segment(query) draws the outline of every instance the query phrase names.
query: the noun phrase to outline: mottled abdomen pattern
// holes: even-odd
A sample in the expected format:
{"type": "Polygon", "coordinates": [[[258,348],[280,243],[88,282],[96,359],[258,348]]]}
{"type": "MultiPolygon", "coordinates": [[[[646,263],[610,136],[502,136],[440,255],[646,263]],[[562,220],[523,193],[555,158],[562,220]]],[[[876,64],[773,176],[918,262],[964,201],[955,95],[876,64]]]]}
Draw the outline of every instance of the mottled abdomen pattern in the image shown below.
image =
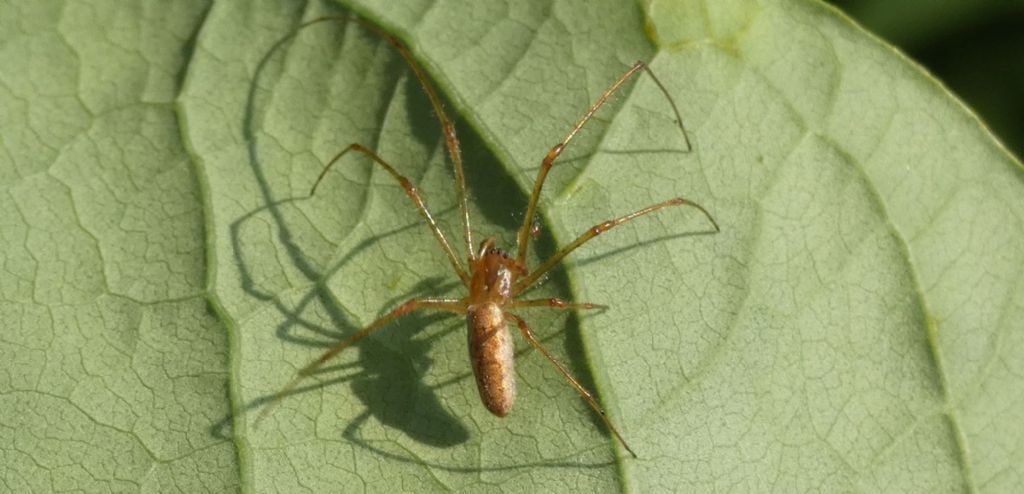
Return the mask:
{"type": "Polygon", "coordinates": [[[514,353],[513,341],[500,306],[493,303],[486,303],[475,307],[471,306],[467,316],[469,354],[481,399],[486,408],[499,417],[507,416],[515,400],[515,385],[513,361],[514,353]]]}

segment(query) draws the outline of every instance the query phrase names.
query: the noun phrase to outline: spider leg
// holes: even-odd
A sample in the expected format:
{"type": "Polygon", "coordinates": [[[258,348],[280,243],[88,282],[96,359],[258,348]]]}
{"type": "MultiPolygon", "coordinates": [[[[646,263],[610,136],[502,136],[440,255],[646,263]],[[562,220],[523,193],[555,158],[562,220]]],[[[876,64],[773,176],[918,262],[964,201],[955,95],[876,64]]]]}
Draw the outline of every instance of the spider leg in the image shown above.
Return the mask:
{"type": "Polygon", "coordinates": [[[636,453],[631,449],[617,429],[613,425],[602,408],[597,403],[592,394],[577,381],[541,344],[537,339],[524,320],[518,316],[505,311],[505,315],[515,320],[524,338],[535,348],[549,361],[555,366],[559,373],[573,386],[576,391],[600,417],[604,422],[607,427],[616,437],[627,451],[635,458],[637,458],[636,453]]]}
{"type": "Polygon", "coordinates": [[[397,180],[407,195],[428,224],[460,279],[468,286],[470,277],[462,266],[447,239],[426,207],[425,203],[414,185],[404,176],[397,172],[397,170],[372,151],[357,143],[352,143],[331,159],[318,176],[311,189],[310,196],[314,194],[318,186],[332,166],[336,163],[346,154],[351,151],[362,153],[381,166],[392,176],[397,180]]]}
{"type": "Polygon", "coordinates": [[[594,309],[607,309],[608,306],[599,304],[587,303],[575,303],[569,302],[556,298],[545,298],[547,299],[523,300],[519,300],[507,303],[504,307],[511,308],[538,307],[550,307],[558,309],[581,309],[585,310],[594,309]]]}
{"type": "Polygon", "coordinates": [[[521,264],[525,264],[527,252],[527,246],[533,230],[533,222],[540,193],[547,176],[555,161],[578,132],[620,87],[632,76],[643,69],[650,76],[668,100],[674,112],[688,150],[692,149],[677,106],[665,87],[644,61],[637,61],[632,67],[625,72],[602,93],[576,123],[567,135],[557,144],[551,148],[543,160],[537,175],[522,225],[517,235],[517,242],[518,250],[516,259],[521,264]]]}
{"type": "Polygon", "coordinates": [[[343,23],[351,21],[357,23],[382,38],[396,49],[412,70],[430,102],[441,126],[447,148],[453,165],[456,182],[459,205],[465,240],[466,254],[469,259],[476,259],[472,247],[472,235],[467,204],[467,195],[460,146],[453,123],[445,112],[440,99],[430,83],[425,73],[406,47],[395,37],[369,21],[357,16],[348,17],[338,16],[324,16],[306,22],[296,27],[294,31],[279,41],[274,48],[293,38],[300,31],[312,25],[328,21],[337,21],[343,23]]]}
{"type": "Polygon", "coordinates": [[[410,67],[427,96],[440,123],[449,155],[453,165],[466,249],[466,254],[469,259],[475,259],[473,248],[472,234],[468,210],[466,186],[460,146],[453,123],[445,112],[441,101],[422,68],[409,51],[399,40],[379,27],[360,17],[356,17],[352,19],[384,39],[395,48],[410,67]]]}
{"type": "Polygon", "coordinates": [[[333,345],[316,359],[301,369],[296,376],[276,394],[254,422],[254,427],[273,411],[278,403],[305,379],[313,374],[323,365],[348,347],[394,320],[415,310],[424,309],[442,310],[457,313],[465,313],[465,306],[462,301],[455,299],[439,299],[425,298],[423,299],[411,299],[391,311],[357,332],[333,345]]]}
{"type": "Polygon", "coordinates": [[[561,249],[534,271],[524,278],[516,282],[513,291],[513,295],[519,294],[551,269],[568,254],[598,235],[614,227],[646,214],[671,206],[688,205],[701,211],[712,224],[717,233],[720,229],[713,218],[703,207],[698,204],[683,198],[674,198],[669,200],[647,207],[624,216],[595,225],[582,234],[575,240],[561,249]]]}

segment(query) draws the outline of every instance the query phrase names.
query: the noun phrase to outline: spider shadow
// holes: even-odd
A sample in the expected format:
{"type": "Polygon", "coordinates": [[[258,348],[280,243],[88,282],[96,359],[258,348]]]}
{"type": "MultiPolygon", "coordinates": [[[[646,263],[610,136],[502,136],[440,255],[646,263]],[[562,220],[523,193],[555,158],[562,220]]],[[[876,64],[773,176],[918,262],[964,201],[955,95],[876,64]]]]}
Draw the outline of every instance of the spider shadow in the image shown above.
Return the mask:
{"type": "MultiPolygon", "coordinates": [[[[451,328],[426,338],[417,338],[417,329],[430,327],[442,319],[452,319],[448,314],[413,312],[384,329],[387,339],[376,337],[366,338],[353,348],[359,353],[358,362],[325,366],[314,373],[317,379],[288,392],[282,399],[349,382],[356,397],[367,407],[366,415],[373,415],[383,423],[401,430],[413,439],[436,446],[453,446],[469,439],[469,431],[443,407],[433,390],[423,383],[422,376],[430,366],[430,349],[435,340],[451,332],[451,328]],[[416,414],[412,416],[403,404],[411,400],[416,403],[416,414]]],[[[293,305],[271,292],[260,287],[245,256],[241,232],[242,226],[256,215],[296,200],[291,198],[270,203],[241,217],[231,225],[231,236],[243,292],[271,306],[285,318],[276,326],[275,335],[284,342],[324,351],[362,327],[349,318],[327,284],[328,280],[360,253],[386,237],[419,227],[420,223],[411,223],[365,239],[311,281],[310,289],[293,305]],[[326,314],[330,329],[304,316],[315,305],[326,314]]],[[[459,283],[450,281],[446,283],[437,278],[427,278],[383,306],[382,313],[400,300],[448,292],[459,283]]],[[[244,405],[239,415],[270,405],[278,396],[276,392],[255,398],[244,405]]],[[[220,438],[229,438],[233,417],[228,416],[212,426],[210,433],[220,438]]],[[[278,223],[282,245],[293,245],[287,223],[278,223]]]]}
{"type": "MultiPolygon", "coordinates": [[[[257,94],[261,77],[277,52],[294,38],[296,32],[274,44],[259,62],[249,89],[243,120],[242,131],[247,147],[248,163],[256,183],[262,205],[237,219],[230,225],[231,243],[243,293],[271,306],[284,317],[274,332],[283,341],[309,347],[326,348],[360,328],[346,312],[328,286],[328,280],[338,281],[336,275],[347,263],[383,238],[414,228],[423,228],[417,221],[365,239],[326,269],[318,267],[294,235],[284,208],[304,197],[276,198],[266,172],[257,139],[257,94]],[[278,241],[294,269],[309,282],[309,289],[296,304],[289,304],[271,289],[261,287],[242,240],[242,226],[259,215],[265,216],[275,229],[278,241]],[[304,315],[314,305],[320,309],[319,317],[328,320],[330,330],[304,315]]],[[[356,398],[363,402],[367,414],[375,416],[383,423],[401,430],[415,440],[435,446],[451,446],[467,441],[469,431],[444,408],[434,393],[422,380],[422,372],[431,364],[428,355],[434,338],[416,339],[412,328],[429,326],[439,316],[412,313],[388,329],[388,342],[374,337],[366,338],[357,345],[358,363],[327,367],[317,372],[318,377],[333,376],[298,387],[284,397],[311,392],[341,383],[350,382],[356,398]],[[415,417],[404,405],[411,397],[416,401],[415,417]]],[[[250,411],[269,405],[278,395],[270,394],[252,399],[235,412],[210,427],[211,436],[229,438],[234,421],[250,411]]],[[[436,279],[427,279],[403,296],[439,295],[437,288],[446,288],[436,279]]],[[[387,68],[392,73],[397,72],[398,62],[387,68]]],[[[352,24],[338,22],[346,29],[352,24]]]]}

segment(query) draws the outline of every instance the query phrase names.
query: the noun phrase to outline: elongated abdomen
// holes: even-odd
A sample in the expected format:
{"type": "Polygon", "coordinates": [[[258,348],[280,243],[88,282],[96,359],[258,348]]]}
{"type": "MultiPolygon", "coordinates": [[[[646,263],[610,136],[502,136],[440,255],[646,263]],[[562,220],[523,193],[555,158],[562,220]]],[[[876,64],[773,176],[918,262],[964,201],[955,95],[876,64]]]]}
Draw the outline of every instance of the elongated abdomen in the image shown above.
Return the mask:
{"type": "Polygon", "coordinates": [[[493,303],[487,303],[471,308],[467,315],[469,353],[479,393],[486,408],[499,417],[507,416],[515,400],[515,380],[513,364],[514,352],[513,342],[500,306],[493,303]]]}

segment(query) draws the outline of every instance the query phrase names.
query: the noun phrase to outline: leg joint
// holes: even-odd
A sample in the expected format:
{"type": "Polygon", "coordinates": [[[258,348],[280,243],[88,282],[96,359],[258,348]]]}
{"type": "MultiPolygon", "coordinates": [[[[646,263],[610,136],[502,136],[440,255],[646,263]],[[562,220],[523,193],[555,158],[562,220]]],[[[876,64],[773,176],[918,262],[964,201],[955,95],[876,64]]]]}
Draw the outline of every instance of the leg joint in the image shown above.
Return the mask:
{"type": "Polygon", "coordinates": [[[602,223],[595,226],[591,228],[591,232],[595,235],[601,234],[614,226],[616,224],[612,221],[606,221],[602,223]]]}
{"type": "Polygon", "coordinates": [[[560,155],[564,148],[565,144],[563,143],[559,143],[552,147],[549,151],[545,157],[543,161],[542,166],[550,167],[555,159],[560,155]]]}

